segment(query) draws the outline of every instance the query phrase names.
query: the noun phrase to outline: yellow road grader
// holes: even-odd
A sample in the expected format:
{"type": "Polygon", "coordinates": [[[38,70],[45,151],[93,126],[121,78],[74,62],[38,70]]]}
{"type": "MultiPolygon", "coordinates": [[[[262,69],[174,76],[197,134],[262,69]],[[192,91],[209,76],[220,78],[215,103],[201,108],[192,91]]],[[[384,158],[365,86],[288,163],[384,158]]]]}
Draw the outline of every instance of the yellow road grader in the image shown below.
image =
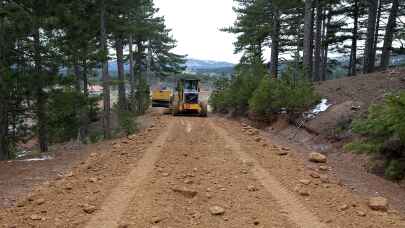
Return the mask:
{"type": "Polygon", "coordinates": [[[171,104],[170,108],[173,115],[196,115],[204,117],[208,116],[207,115],[207,103],[200,98],[202,98],[200,92],[201,92],[200,83],[199,79],[179,79],[171,100],[171,104]]]}

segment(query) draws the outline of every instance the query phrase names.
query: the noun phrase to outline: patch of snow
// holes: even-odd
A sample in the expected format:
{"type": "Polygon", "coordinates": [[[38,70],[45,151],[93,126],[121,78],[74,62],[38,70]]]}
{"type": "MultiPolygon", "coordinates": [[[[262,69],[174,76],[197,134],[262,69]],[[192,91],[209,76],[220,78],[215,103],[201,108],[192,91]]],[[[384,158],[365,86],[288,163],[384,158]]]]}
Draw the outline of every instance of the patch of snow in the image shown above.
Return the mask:
{"type": "Polygon", "coordinates": [[[18,152],[17,151],[16,158],[21,158],[27,156],[30,152],[31,151],[23,150],[18,152]]]}
{"type": "Polygon", "coordinates": [[[51,156],[46,155],[38,158],[34,158],[22,160],[20,160],[26,162],[37,161],[42,161],[55,159],[51,156]]]}
{"type": "Polygon", "coordinates": [[[324,112],[331,106],[333,105],[329,104],[328,105],[328,100],[326,99],[322,99],[320,104],[319,104],[310,112],[316,115],[322,112],[324,112]]]}
{"type": "Polygon", "coordinates": [[[307,119],[312,119],[314,118],[322,112],[324,112],[328,110],[332,105],[333,104],[328,104],[328,100],[326,99],[322,99],[320,103],[313,109],[305,113],[304,114],[304,118],[307,119]]]}

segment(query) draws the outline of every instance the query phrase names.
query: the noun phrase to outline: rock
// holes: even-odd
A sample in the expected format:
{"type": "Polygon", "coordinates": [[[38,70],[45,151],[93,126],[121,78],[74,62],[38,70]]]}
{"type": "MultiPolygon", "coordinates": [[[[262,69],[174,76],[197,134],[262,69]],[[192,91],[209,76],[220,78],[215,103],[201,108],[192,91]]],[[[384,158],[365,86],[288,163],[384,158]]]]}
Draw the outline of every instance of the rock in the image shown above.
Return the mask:
{"type": "Polygon", "coordinates": [[[257,221],[255,221],[252,223],[256,226],[260,225],[260,222],[256,220],[257,221]]]}
{"type": "Polygon", "coordinates": [[[42,220],[42,217],[38,215],[34,215],[36,214],[32,215],[31,214],[30,219],[35,221],[42,220]]]}
{"type": "Polygon", "coordinates": [[[329,183],[330,182],[329,179],[328,175],[320,175],[320,179],[322,183],[329,183]]]}
{"type": "Polygon", "coordinates": [[[299,180],[299,182],[305,185],[309,185],[311,182],[311,180],[303,179],[301,180],[299,180]]]}
{"type": "Polygon", "coordinates": [[[258,191],[258,189],[253,185],[249,185],[247,188],[248,191],[253,192],[258,191]]]}
{"type": "Polygon", "coordinates": [[[303,188],[302,188],[298,190],[298,193],[302,196],[309,196],[310,195],[309,191],[303,188]]]}
{"type": "Polygon", "coordinates": [[[362,211],[358,211],[356,212],[358,216],[363,217],[367,216],[366,215],[366,213],[362,211]]]}
{"type": "Polygon", "coordinates": [[[157,224],[161,222],[162,221],[164,220],[160,217],[156,216],[154,217],[153,218],[151,222],[153,224],[157,224]]]}
{"type": "Polygon", "coordinates": [[[66,184],[65,188],[64,186],[65,190],[69,190],[69,191],[73,189],[73,186],[70,184],[66,184]]]}
{"type": "Polygon", "coordinates": [[[263,138],[257,137],[255,139],[256,142],[260,142],[262,139],[263,138]]]}
{"type": "Polygon", "coordinates": [[[388,209],[388,200],[386,198],[382,197],[373,197],[369,199],[368,205],[372,210],[381,211],[387,211],[388,209]]]}
{"type": "Polygon", "coordinates": [[[92,177],[94,178],[89,178],[89,180],[87,180],[91,183],[93,183],[97,182],[97,178],[92,177]]]}
{"type": "Polygon", "coordinates": [[[320,166],[319,169],[321,171],[327,171],[330,169],[326,166],[320,166]]]}
{"type": "Polygon", "coordinates": [[[120,228],[129,228],[129,224],[121,224],[117,227],[120,228]]]}
{"type": "Polygon", "coordinates": [[[277,150],[276,154],[280,156],[285,156],[289,154],[290,153],[286,150],[277,150]]]}
{"type": "Polygon", "coordinates": [[[344,211],[350,208],[349,207],[347,204],[343,204],[343,205],[339,207],[339,211],[344,211]]]}
{"type": "Polygon", "coordinates": [[[15,205],[18,207],[25,207],[27,202],[25,201],[20,201],[15,205]]]}
{"type": "Polygon", "coordinates": [[[185,182],[183,183],[188,184],[193,184],[193,180],[189,179],[187,179],[183,181],[185,182]]]}
{"type": "Polygon", "coordinates": [[[70,172],[66,174],[65,177],[73,177],[74,176],[73,172],[70,172]]]}
{"type": "Polygon", "coordinates": [[[90,214],[94,213],[97,209],[95,206],[89,205],[84,205],[83,211],[88,214],[90,214]]]}
{"type": "Polygon", "coordinates": [[[37,205],[41,205],[45,203],[47,201],[45,199],[41,198],[37,200],[36,203],[37,205]]]}
{"type": "Polygon", "coordinates": [[[168,173],[163,173],[162,176],[167,177],[171,174],[168,173]]]}
{"type": "Polygon", "coordinates": [[[136,139],[136,135],[130,135],[126,137],[130,140],[135,140],[136,139]]]}
{"type": "Polygon", "coordinates": [[[314,152],[309,155],[309,161],[317,163],[326,163],[327,161],[327,157],[325,155],[315,152],[314,152]]]}
{"type": "Polygon", "coordinates": [[[213,206],[209,208],[209,210],[212,216],[213,215],[223,215],[225,213],[225,209],[221,207],[217,206],[213,206]]]}
{"type": "Polygon", "coordinates": [[[198,192],[197,191],[186,188],[174,188],[171,190],[182,195],[188,198],[194,198],[197,194],[198,192]]]}
{"type": "Polygon", "coordinates": [[[315,172],[311,172],[310,175],[312,178],[319,179],[320,177],[320,175],[319,174],[315,172]]]}

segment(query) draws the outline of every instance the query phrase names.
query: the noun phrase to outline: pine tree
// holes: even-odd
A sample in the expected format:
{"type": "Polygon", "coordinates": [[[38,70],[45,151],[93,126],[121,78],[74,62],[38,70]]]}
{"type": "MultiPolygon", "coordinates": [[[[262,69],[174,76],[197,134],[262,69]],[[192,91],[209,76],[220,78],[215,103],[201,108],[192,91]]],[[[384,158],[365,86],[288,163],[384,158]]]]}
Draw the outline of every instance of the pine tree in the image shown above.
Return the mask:
{"type": "Polygon", "coordinates": [[[394,33],[396,29],[397,24],[396,21],[398,16],[399,10],[399,0],[391,0],[392,4],[388,20],[384,38],[384,42],[382,51],[381,62],[381,68],[385,70],[388,66],[390,62],[390,58],[393,40],[394,38],[394,33]]]}

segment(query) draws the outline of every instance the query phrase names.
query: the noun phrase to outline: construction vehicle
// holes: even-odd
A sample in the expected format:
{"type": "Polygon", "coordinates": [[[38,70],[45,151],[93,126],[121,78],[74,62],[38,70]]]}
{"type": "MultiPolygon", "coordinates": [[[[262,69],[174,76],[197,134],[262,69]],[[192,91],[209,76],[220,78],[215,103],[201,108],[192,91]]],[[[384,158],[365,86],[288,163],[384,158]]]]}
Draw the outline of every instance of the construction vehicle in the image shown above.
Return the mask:
{"type": "Polygon", "coordinates": [[[200,91],[200,81],[197,79],[178,79],[174,94],[172,98],[171,105],[171,110],[173,115],[196,115],[204,117],[208,116],[207,115],[207,103],[201,100],[200,91]]]}
{"type": "Polygon", "coordinates": [[[172,92],[167,86],[161,85],[152,90],[152,107],[161,107],[170,108],[170,103],[172,99],[172,92]]]}

